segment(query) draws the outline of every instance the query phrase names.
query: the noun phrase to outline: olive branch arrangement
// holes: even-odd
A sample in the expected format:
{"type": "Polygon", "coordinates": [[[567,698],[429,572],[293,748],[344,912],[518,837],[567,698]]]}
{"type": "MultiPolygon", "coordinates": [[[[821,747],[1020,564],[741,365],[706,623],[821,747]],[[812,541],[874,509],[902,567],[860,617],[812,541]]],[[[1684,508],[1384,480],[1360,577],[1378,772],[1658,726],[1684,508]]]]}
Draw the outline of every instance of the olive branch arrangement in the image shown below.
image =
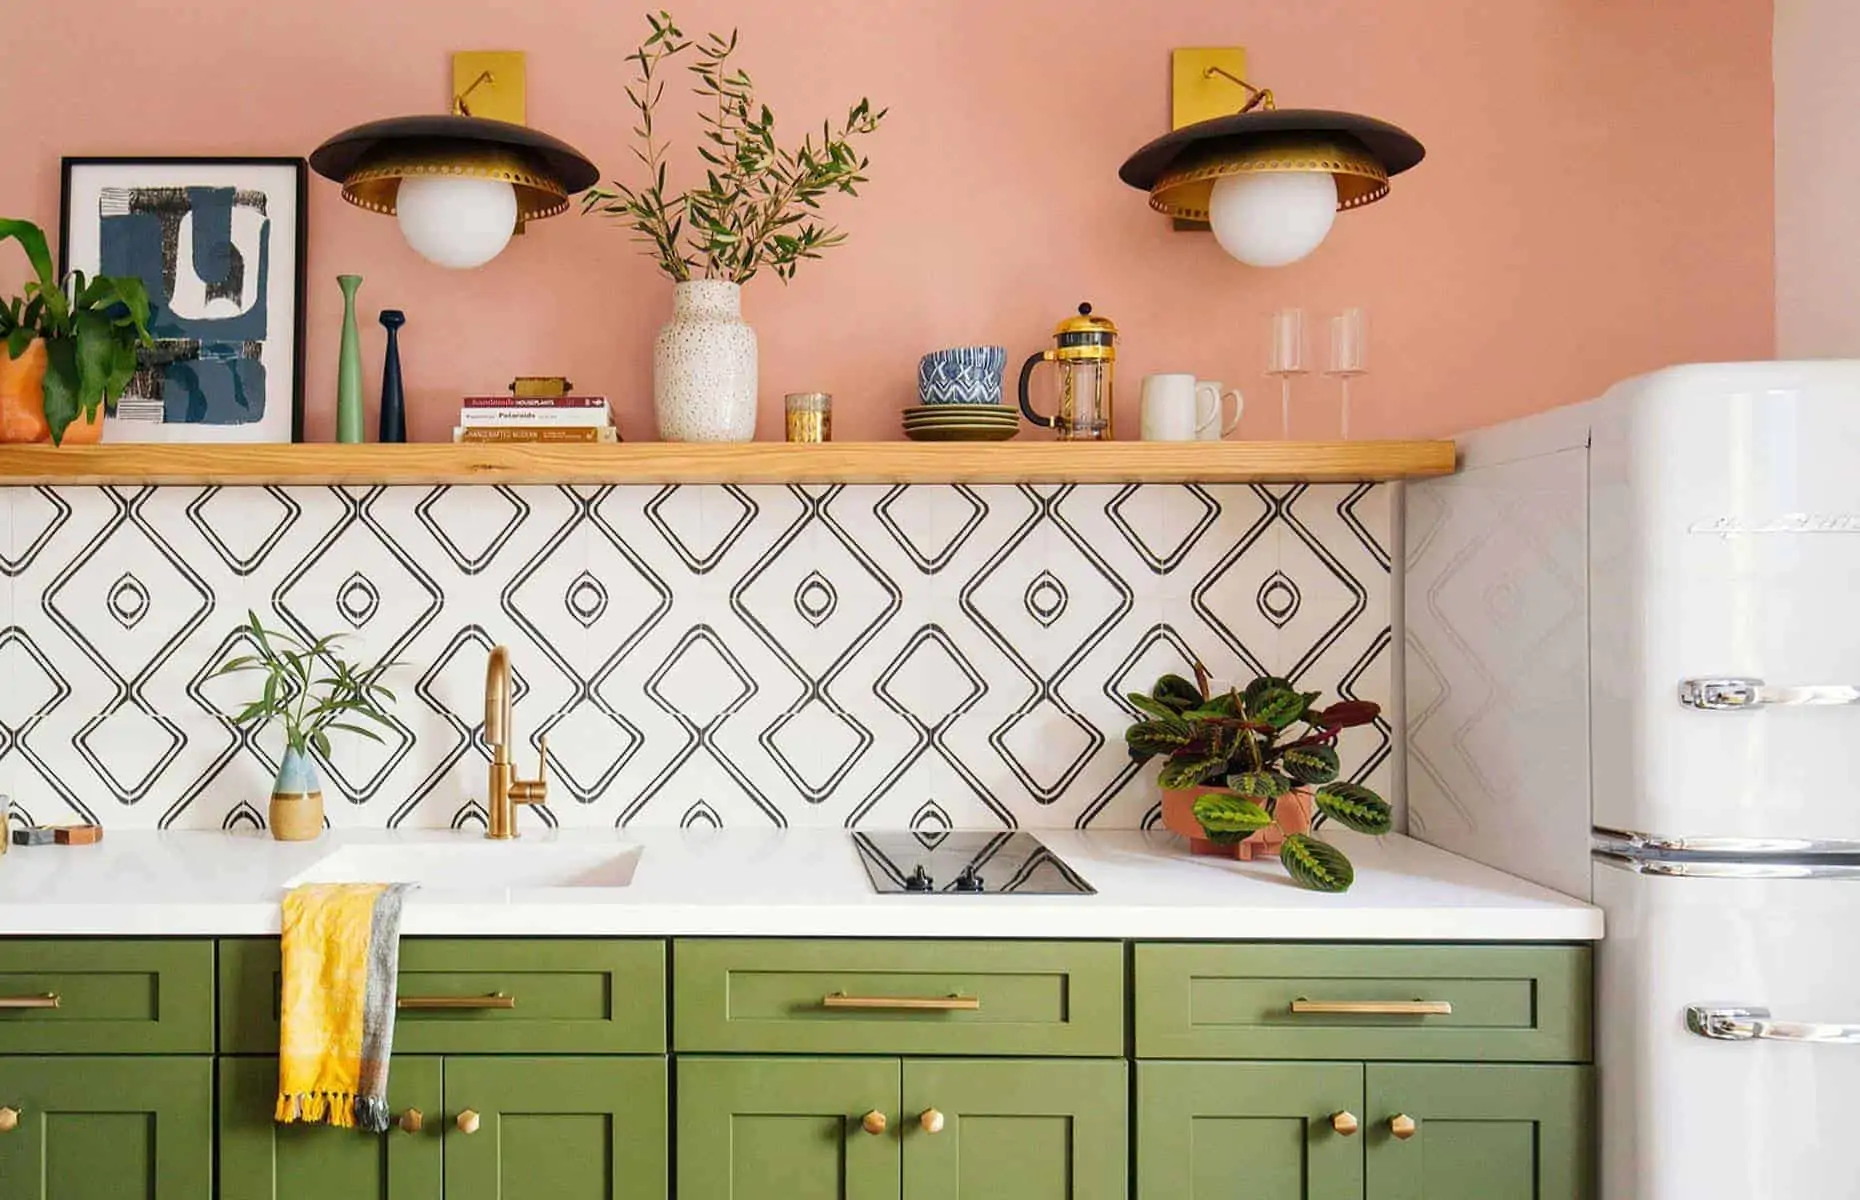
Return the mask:
{"type": "Polygon", "coordinates": [[[800,261],[819,258],[824,250],[845,241],[845,233],[819,220],[820,200],[833,193],[856,196],[869,161],[854,150],[854,141],[877,130],[887,112],[859,99],[839,125],[823,121],[817,141],[811,133],[794,149],[776,143],[774,113],[757,99],[751,77],[732,63],[739,35],[706,34],[699,42],[685,36],[669,13],[647,14],[650,36],[626,61],[636,64],[637,78],[625,91],[638,115],[634,153],[645,168],[646,184],[637,188],[621,182],[585,193],[582,210],[614,218],[631,229],[664,274],[678,283],[700,278],[745,283],[766,266],[785,282],[791,280],[800,261]],[[661,140],[655,120],[671,59],[695,50],[687,69],[694,79],[703,128],[698,153],[704,164],[704,184],[681,193],[668,192],[666,154],[670,146],[661,140]]]}

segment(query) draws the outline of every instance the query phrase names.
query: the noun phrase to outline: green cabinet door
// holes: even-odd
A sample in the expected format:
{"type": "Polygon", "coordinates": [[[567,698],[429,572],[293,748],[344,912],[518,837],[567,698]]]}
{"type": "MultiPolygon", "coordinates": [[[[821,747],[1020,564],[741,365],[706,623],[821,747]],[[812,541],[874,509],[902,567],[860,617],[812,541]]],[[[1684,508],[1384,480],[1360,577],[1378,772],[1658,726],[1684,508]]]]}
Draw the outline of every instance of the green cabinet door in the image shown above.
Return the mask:
{"type": "Polygon", "coordinates": [[[904,1062],[901,1125],[905,1200],[1126,1200],[1128,1193],[1128,1083],[1126,1062],[1114,1060],[911,1060],[904,1062]]]}
{"type": "Polygon", "coordinates": [[[279,1125],[274,1120],[279,1068],[276,1058],[222,1058],[219,1063],[219,1158],[222,1196],[230,1200],[436,1200],[443,1200],[443,1120],[442,1059],[433,1057],[395,1055],[389,1071],[389,1101],[397,1126],[381,1136],[305,1124],[279,1125]],[[419,1130],[409,1133],[398,1125],[413,1109],[419,1112],[419,1130]]]}
{"type": "Polygon", "coordinates": [[[1593,1079],[1590,1068],[1572,1066],[1372,1065],[1367,1068],[1367,1101],[1372,1120],[1364,1125],[1369,1200],[1582,1200],[1594,1194],[1592,1141],[1593,1079]],[[1396,1137],[1390,1122],[1405,1115],[1414,1129],[1406,1139],[1396,1137]]]}
{"type": "Polygon", "coordinates": [[[1142,1061],[1137,1066],[1137,1200],[1362,1200],[1364,1185],[1363,1115],[1364,1067],[1353,1063],[1285,1063],[1142,1061]],[[1341,1134],[1332,1119],[1345,1112],[1358,1120],[1358,1130],[1341,1134]]]}
{"type": "Polygon", "coordinates": [[[212,1064],[209,1058],[0,1057],[0,1105],[18,1111],[18,1127],[0,1134],[0,1196],[8,1200],[210,1200],[212,1193],[212,1064]]]}
{"type": "Polygon", "coordinates": [[[900,1062],[892,1058],[713,1058],[680,1056],[677,1066],[678,1197],[682,1200],[900,1200],[900,1062]],[[871,1123],[879,1132],[867,1132],[864,1118],[876,1113],[871,1123]]]}
{"type": "Polygon", "coordinates": [[[444,1066],[445,1119],[444,1130],[445,1200],[664,1200],[668,1192],[667,1066],[664,1057],[447,1057],[444,1066]]]}

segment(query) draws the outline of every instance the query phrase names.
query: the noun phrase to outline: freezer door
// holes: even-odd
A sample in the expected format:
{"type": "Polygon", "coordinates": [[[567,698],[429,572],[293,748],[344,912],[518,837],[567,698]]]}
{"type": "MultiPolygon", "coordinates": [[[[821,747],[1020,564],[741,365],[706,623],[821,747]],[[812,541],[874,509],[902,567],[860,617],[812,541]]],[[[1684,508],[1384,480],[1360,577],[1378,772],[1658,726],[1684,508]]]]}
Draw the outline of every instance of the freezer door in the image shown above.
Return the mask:
{"type": "Polygon", "coordinates": [[[1860,920],[1860,880],[1661,878],[1597,863],[1594,899],[1606,912],[1608,935],[1598,954],[1597,1056],[1601,1086],[1600,1124],[1603,1200],[1860,1200],[1860,1147],[1853,1128],[1854,1096],[1860,1096],[1860,1045],[1790,1038],[1706,1036],[1688,1029],[1689,1009],[1767,1008],[1777,1024],[1860,1028],[1860,959],[1850,952],[1860,920]]]}
{"type": "Polygon", "coordinates": [[[1860,775],[1860,635],[1853,602],[1860,587],[1860,362],[1723,364],[1680,368],[1620,386],[1596,405],[1590,466],[1591,774],[1597,826],[1669,839],[1787,839],[1860,845],[1860,800],[1844,786],[1860,775]]]}

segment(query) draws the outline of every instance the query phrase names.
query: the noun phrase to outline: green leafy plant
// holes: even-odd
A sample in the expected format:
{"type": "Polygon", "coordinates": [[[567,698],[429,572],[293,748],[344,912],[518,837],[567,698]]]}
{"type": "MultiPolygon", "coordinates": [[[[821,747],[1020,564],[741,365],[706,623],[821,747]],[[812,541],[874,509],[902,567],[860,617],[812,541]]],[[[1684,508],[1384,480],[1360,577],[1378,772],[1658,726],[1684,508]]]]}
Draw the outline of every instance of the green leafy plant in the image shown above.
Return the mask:
{"type": "Polygon", "coordinates": [[[330,635],[308,642],[281,631],[265,629],[255,612],[248,611],[248,621],[234,630],[251,641],[257,653],[231,658],[209,678],[247,672],[263,672],[264,682],[259,696],[230,718],[241,726],[262,726],[275,721],[283,725],[288,749],[304,754],[313,748],[327,759],[330,752],[329,730],[350,732],[380,743],[381,735],[358,720],[385,727],[392,725],[384,705],[395,703],[395,694],[381,683],[382,676],[401,663],[383,660],[368,668],[357,667],[337,655],[333,648],[343,635],[330,635]]]}
{"type": "Polygon", "coordinates": [[[1287,834],[1281,850],[1280,861],[1294,880],[1317,891],[1343,892],[1353,884],[1354,869],[1343,851],[1315,835],[1329,820],[1369,835],[1391,831],[1391,806],[1371,789],[1341,779],[1336,742],[1343,729],[1369,724],[1380,714],[1379,706],[1369,701],[1344,701],[1318,708],[1319,693],[1298,691],[1289,681],[1269,676],[1257,678],[1244,689],[1212,695],[1207,669],[1196,662],[1194,682],[1174,673],[1161,677],[1150,694],[1132,693],[1127,698],[1142,716],[1125,733],[1131,758],[1140,763],[1165,758],[1158,780],[1164,789],[1217,788],[1196,800],[1193,813],[1209,840],[1229,844],[1276,825],[1278,801],[1298,788],[1311,788],[1315,813],[1310,834],[1287,834]]]}
{"type": "Polygon", "coordinates": [[[19,295],[0,301],[0,336],[10,360],[20,358],[36,338],[45,341],[47,365],[43,383],[44,410],[54,443],[61,443],[66,429],[81,414],[91,421],[98,419],[100,409],[118,400],[137,368],[137,348],[154,345],[147,327],[152,309],[143,283],[137,278],[100,276],[88,279],[79,271],[59,281],[42,230],[27,220],[0,218],[0,242],[18,240],[34,273],[19,295]]]}
{"type": "Polygon", "coordinates": [[[845,233],[819,220],[820,202],[832,193],[856,196],[869,161],[854,150],[856,140],[877,130],[886,113],[861,98],[838,125],[823,121],[817,141],[811,133],[797,147],[785,148],[776,142],[774,113],[757,99],[751,77],[732,63],[739,35],[706,34],[700,41],[685,37],[668,12],[646,15],[651,35],[626,61],[636,64],[637,77],[625,90],[637,114],[635,155],[645,169],[645,183],[637,188],[621,182],[585,193],[582,211],[609,216],[627,225],[669,278],[682,282],[696,277],[744,283],[766,267],[785,281],[791,280],[799,263],[845,241],[845,233]],[[704,184],[681,193],[669,190],[666,157],[669,145],[661,140],[656,119],[669,62],[688,51],[699,107],[704,184]]]}

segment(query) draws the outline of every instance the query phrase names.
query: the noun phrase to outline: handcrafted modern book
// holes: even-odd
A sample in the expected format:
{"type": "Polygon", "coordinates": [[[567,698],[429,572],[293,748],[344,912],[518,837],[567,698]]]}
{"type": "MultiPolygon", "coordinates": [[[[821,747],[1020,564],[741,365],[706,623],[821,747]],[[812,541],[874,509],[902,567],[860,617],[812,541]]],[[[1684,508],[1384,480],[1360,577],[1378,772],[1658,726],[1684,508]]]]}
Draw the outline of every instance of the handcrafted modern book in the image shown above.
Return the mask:
{"type": "Polygon", "coordinates": [[[138,370],[103,427],[105,442],[287,442],[301,439],[306,175],[304,160],[292,158],[64,158],[60,258],[63,270],[141,278],[151,299],[154,346],[141,352],[138,370]]]}

